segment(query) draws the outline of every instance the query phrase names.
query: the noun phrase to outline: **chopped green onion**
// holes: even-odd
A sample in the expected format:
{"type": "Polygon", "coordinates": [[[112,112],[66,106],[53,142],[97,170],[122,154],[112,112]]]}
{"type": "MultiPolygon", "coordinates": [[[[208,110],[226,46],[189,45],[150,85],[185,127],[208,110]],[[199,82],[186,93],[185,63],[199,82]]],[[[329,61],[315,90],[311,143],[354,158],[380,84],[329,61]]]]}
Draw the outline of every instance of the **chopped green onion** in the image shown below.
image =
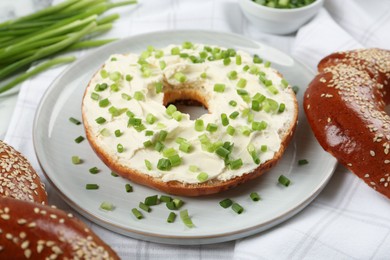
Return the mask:
{"type": "Polygon", "coordinates": [[[138,219],[142,219],[143,217],[142,213],[136,208],[133,208],[132,211],[133,215],[138,219]]]}
{"type": "Polygon", "coordinates": [[[206,130],[210,132],[214,132],[217,131],[218,127],[219,126],[213,123],[209,123],[206,128],[206,130]]]}
{"type": "Polygon", "coordinates": [[[199,170],[199,168],[198,167],[194,165],[190,165],[189,168],[190,171],[193,172],[198,172],[199,170]]]}
{"type": "Polygon", "coordinates": [[[158,141],[155,143],[154,149],[159,152],[161,152],[164,148],[165,146],[162,142],[158,141]]]}
{"type": "Polygon", "coordinates": [[[102,117],[99,117],[96,119],[95,120],[97,124],[102,124],[106,122],[106,119],[102,117]]]}
{"type": "Polygon", "coordinates": [[[114,209],[114,205],[112,203],[106,202],[102,202],[100,206],[101,209],[108,211],[112,211],[114,209]]]}
{"type": "Polygon", "coordinates": [[[77,137],[74,141],[77,143],[81,143],[85,138],[82,136],[78,136],[80,137],[77,137]]]}
{"type": "Polygon", "coordinates": [[[166,114],[169,114],[167,115],[172,116],[173,113],[177,111],[177,109],[175,105],[171,104],[166,108],[166,114]]]}
{"type": "Polygon", "coordinates": [[[226,130],[229,135],[233,136],[235,132],[235,128],[230,125],[229,125],[226,130]]]}
{"type": "Polygon", "coordinates": [[[125,80],[129,82],[134,78],[130,75],[128,73],[125,77],[125,80]]]}
{"type": "Polygon", "coordinates": [[[145,136],[151,136],[155,133],[151,130],[147,130],[146,132],[145,130],[145,136]]]}
{"type": "Polygon", "coordinates": [[[214,85],[214,91],[217,92],[221,93],[225,91],[225,86],[226,88],[225,84],[222,84],[218,83],[214,85]]]}
{"type": "Polygon", "coordinates": [[[279,179],[278,177],[278,182],[282,185],[287,187],[289,186],[291,181],[285,176],[284,175],[280,175],[279,179]]]}
{"type": "Polygon", "coordinates": [[[232,112],[229,116],[229,118],[233,119],[237,118],[237,117],[239,114],[239,112],[236,111],[232,112]]]}
{"type": "Polygon", "coordinates": [[[264,65],[267,69],[268,68],[271,66],[271,62],[270,61],[266,61],[264,65]]]}
{"type": "Polygon", "coordinates": [[[99,189],[99,186],[96,184],[86,184],[86,186],[85,186],[87,190],[94,190],[99,189]]]}
{"type": "Polygon", "coordinates": [[[169,160],[172,167],[180,165],[182,161],[181,157],[177,154],[174,155],[170,156],[169,155],[168,160],[169,160]]]}
{"type": "Polygon", "coordinates": [[[176,121],[180,122],[182,118],[182,113],[180,111],[175,111],[172,115],[172,119],[173,117],[176,121]]]}
{"type": "Polygon", "coordinates": [[[91,99],[95,100],[96,101],[100,99],[100,95],[94,92],[92,92],[91,95],[91,99]]]}
{"type": "Polygon", "coordinates": [[[162,129],[166,128],[166,125],[160,122],[158,122],[156,127],[158,128],[156,129],[162,129]]]}
{"type": "Polygon", "coordinates": [[[174,74],[174,77],[178,82],[183,83],[187,80],[187,79],[186,75],[180,72],[178,72],[174,74]]]}
{"type": "Polygon", "coordinates": [[[100,71],[100,74],[103,79],[108,77],[109,75],[107,71],[103,69],[103,70],[100,71]]]}
{"type": "Polygon", "coordinates": [[[105,137],[106,137],[110,136],[110,132],[107,128],[103,128],[100,132],[101,135],[105,137]]]}
{"type": "Polygon", "coordinates": [[[162,130],[159,132],[158,141],[164,142],[162,141],[165,141],[168,134],[168,132],[164,130],[162,130]]]}
{"type": "Polygon", "coordinates": [[[189,153],[191,149],[192,145],[186,141],[185,141],[181,143],[180,142],[179,149],[180,150],[186,153],[189,153]]]}
{"type": "Polygon", "coordinates": [[[250,135],[252,131],[251,130],[248,126],[241,126],[240,129],[240,131],[243,135],[248,136],[250,135]]]}
{"type": "Polygon", "coordinates": [[[250,67],[248,66],[250,65],[246,65],[243,67],[243,71],[248,71],[250,67]]]}
{"type": "Polygon", "coordinates": [[[160,69],[163,70],[167,67],[165,66],[167,66],[165,61],[164,60],[160,60],[159,63],[160,69]]]}
{"type": "Polygon", "coordinates": [[[267,87],[267,90],[271,93],[275,95],[279,93],[279,92],[275,86],[271,85],[267,87]]]}
{"type": "Polygon", "coordinates": [[[254,163],[259,164],[260,162],[260,158],[259,160],[258,153],[257,154],[256,150],[255,146],[251,143],[247,146],[247,150],[248,152],[251,156],[254,162],[254,163]]]}
{"type": "Polygon", "coordinates": [[[166,207],[171,210],[176,210],[176,207],[174,203],[172,202],[174,201],[168,201],[170,202],[166,202],[166,207]]]}
{"type": "Polygon", "coordinates": [[[174,55],[179,55],[180,53],[180,48],[178,47],[173,47],[171,50],[171,54],[174,55]]]}
{"type": "Polygon", "coordinates": [[[172,201],[172,197],[164,195],[161,195],[160,197],[160,201],[165,202],[165,203],[168,202],[172,201]]]}
{"type": "Polygon", "coordinates": [[[279,106],[278,112],[280,113],[284,112],[285,108],[285,104],[284,103],[280,103],[279,106]]]}
{"type": "Polygon", "coordinates": [[[92,167],[94,168],[90,168],[89,171],[91,174],[95,174],[99,173],[99,169],[96,167],[92,167]]]}
{"type": "Polygon", "coordinates": [[[115,71],[116,72],[113,72],[109,74],[109,78],[113,81],[117,81],[121,79],[121,75],[122,76],[119,72],[115,71]]]}
{"type": "Polygon", "coordinates": [[[114,177],[118,177],[119,175],[112,171],[111,170],[111,175],[114,177]]]}
{"type": "Polygon", "coordinates": [[[176,199],[178,198],[172,200],[174,201],[172,201],[174,204],[176,208],[176,209],[180,209],[184,204],[184,202],[180,199],[176,199]]]}
{"type": "Polygon", "coordinates": [[[299,87],[297,86],[293,86],[292,89],[295,94],[297,94],[299,90],[299,87]]]}
{"type": "Polygon", "coordinates": [[[168,157],[172,156],[177,154],[177,151],[173,148],[167,148],[169,149],[165,149],[163,152],[163,156],[168,157]]]}
{"type": "Polygon", "coordinates": [[[106,90],[108,88],[108,84],[106,83],[101,83],[103,84],[98,84],[96,85],[94,90],[98,92],[100,92],[106,90]]]}
{"type": "Polygon", "coordinates": [[[153,124],[156,120],[157,119],[153,114],[149,113],[146,115],[146,122],[150,124],[153,124]]]}
{"type": "Polygon", "coordinates": [[[169,217],[168,215],[167,222],[169,223],[173,223],[175,220],[177,215],[173,212],[170,212],[169,217]]]}
{"type": "Polygon", "coordinates": [[[145,99],[144,94],[140,91],[136,91],[134,94],[134,99],[139,100],[137,101],[141,101],[145,99]]]}
{"type": "Polygon", "coordinates": [[[241,65],[242,63],[242,59],[240,55],[236,55],[236,65],[241,65]]]}
{"type": "Polygon", "coordinates": [[[219,202],[220,206],[224,208],[226,208],[230,207],[233,203],[234,202],[230,199],[229,198],[225,199],[219,202]]]}
{"type": "Polygon", "coordinates": [[[266,128],[268,124],[264,121],[258,122],[259,121],[255,121],[253,122],[252,123],[252,130],[256,131],[260,131],[266,129],[266,128]]]}
{"type": "Polygon", "coordinates": [[[282,84],[285,89],[289,84],[287,80],[283,78],[281,81],[281,85],[282,84]]]}
{"type": "Polygon", "coordinates": [[[216,152],[216,154],[225,159],[226,158],[227,158],[230,153],[230,151],[222,146],[220,147],[218,147],[215,152],[216,152]]]}
{"type": "Polygon", "coordinates": [[[159,159],[157,166],[158,169],[164,171],[168,171],[170,170],[172,166],[170,160],[168,159],[163,158],[159,159]]]}
{"type": "Polygon", "coordinates": [[[133,187],[129,184],[127,184],[129,183],[125,184],[125,189],[127,193],[129,193],[133,191],[133,187]]]}
{"type": "Polygon", "coordinates": [[[193,43],[187,41],[182,43],[182,48],[185,49],[189,49],[193,48],[193,43]]]}
{"type": "Polygon", "coordinates": [[[230,161],[230,169],[235,170],[240,168],[243,164],[242,159],[240,158],[233,161],[230,161]]]}
{"type": "Polygon", "coordinates": [[[152,164],[149,160],[145,159],[144,162],[146,167],[149,171],[152,170],[152,164]]]}
{"type": "Polygon", "coordinates": [[[232,206],[233,212],[234,210],[237,214],[241,214],[244,210],[242,206],[237,203],[233,203],[232,206]]]}
{"type": "Polygon", "coordinates": [[[226,67],[227,66],[231,63],[231,59],[228,57],[226,58],[224,58],[223,63],[226,67]]]}
{"type": "Polygon", "coordinates": [[[127,100],[128,101],[132,99],[131,96],[125,93],[122,93],[121,95],[122,99],[127,100]]]}
{"type": "Polygon", "coordinates": [[[250,198],[254,201],[259,201],[261,199],[258,193],[257,192],[253,192],[250,194],[250,198]]]}
{"type": "Polygon", "coordinates": [[[122,132],[118,129],[116,130],[115,130],[114,134],[116,137],[120,137],[122,134],[122,132]]]}
{"type": "Polygon", "coordinates": [[[262,145],[260,150],[262,151],[260,152],[267,152],[268,148],[267,145],[262,145]]]}
{"type": "Polygon", "coordinates": [[[69,121],[76,125],[80,125],[82,123],[80,121],[72,117],[71,118],[70,116],[69,121]]]}
{"type": "Polygon", "coordinates": [[[204,172],[202,172],[197,175],[197,179],[201,182],[207,181],[208,177],[208,174],[204,172]]]}
{"type": "Polygon", "coordinates": [[[199,132],[204,130],[204,121],[201,119],[197,119],[195,122],[195,130],[199,132]]]}
{"type": "Polygon", "coordinates": [[[122,153],[124,150],[124,148],[122,144],[117,144],[117,151],[118,153],[122,153]]]}
{"type": "Polygon", "coordinates": [[[143,142],[143,146],[146,148],[151,147],[153,144],[154,143],[150,140],[146,140],[148,141],[143,142]]]}
{"type": "Polygon", "coordinates": [[[303,166],[301,165],[305,165],[309,163],[308,160],[304,159],[302,159],[298,161],[298,165],[303,166]]]}
{"type": "Polygon", "coordinates": [[[152,211],[151,210],[151,208],[147,205],[142,202],[139,203],[139,208],[140,208],[145,211],[148,212],[152,211]]]}
{"type": "Polygon", "coordinates": [[[72,163],[76,165],[81,163],[81,160],[79,156],[72,156],[71,161],[72,159],[72,163]]]}
{"type": "Polygon", "coordinates": [[[99,106],[103,108],[108,106],[110,104],[110,100],[109,102],[108,98],[104,99],[99,101],[99,106]]]}
{"type": "Polygon", "coordinates": [[[186,226],[190,228],[195,227],[195,226],[192,221],[188,213],[188,210],[183,210],[181,211],[180,212],[180,217],[182,221],[186,226]]]}
{"type": "Polygon", "coordinates": [[[241,79],[237,82],[237,87],[241,88],[245,88],[247,83],[247,80],[243,78],[239,78],[241,79]]]}
{"type": "Polygon", "coordinates": [[[206,72],[204,72],[200,74],[200,76],[202,79],[206,79],[207,77],[207,76],[206,72]]]}
{"type": "Polygon", "coordinates": [[[233,100],[231,100],[230,102],[229,100],[229,105],[233,107],[236,107],[237,106],[237,102],[233,100]]]}
{"type": "Polygon", "coordinates": [[[159,195],[151,195],[153,196],[149,196],[145,198],[144,204],[149,206],[153,206],[158,204],[159,203],[158,196],[159,195]]]}
{"type": "Polygon", "coordinates": [[[229,124],[229,120],[226,114],[224,113],[222,113],[221,116],[222,125],[225,126],[227,126],[229,124]]]}
{"type": "Polygon", "coordinates": [[[254,63],[258,64],[263,62],[263,61],[259,56],[255,54],[253,58],[253,63],[254,63]]]}

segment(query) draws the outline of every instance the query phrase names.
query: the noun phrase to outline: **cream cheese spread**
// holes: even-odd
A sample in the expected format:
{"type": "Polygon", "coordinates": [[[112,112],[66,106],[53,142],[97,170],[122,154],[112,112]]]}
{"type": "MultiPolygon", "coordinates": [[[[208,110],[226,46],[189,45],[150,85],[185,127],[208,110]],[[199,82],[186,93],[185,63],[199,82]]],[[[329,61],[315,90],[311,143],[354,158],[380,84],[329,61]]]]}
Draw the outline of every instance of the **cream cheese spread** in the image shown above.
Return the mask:
{"type": "Polygon", "coordinates": [[[242,51],[200,44],[192,44],[187,42],[182,45],[171,45],[158,50],[151,47],[141,54],[113,54],[92,78],[83,100],[83,116],[97,145],[119,164],[165,181],[176,181],[187,183],[198,183],[213,179],[220,181],[224,181],[253,172],[261,164],[271,159],[280,148],[285,129],[289,129],[296,117],[295,100],[291,88],[278,72],[267,63],[242,51]],[[188,114],[177,112],[173,116],[164,105],[164,91],[193,90],[204,98],[209,112],[196,119],[191,119],[188,114]],[[163,158],[167,162],[172,154],[176,154],[176,161],[172,161],[168,168],[161,167],[158,162],[163,158]],[[222,146],[228,150],[228,155],[215,151],[222,146]],[[186,148],[180,150],[180,140],[185,140],[186,148]],[[165,138],[160,137],[161,131],[168,133],[165,138]],[[221,114],[226,114],[227,120],[221,120],[221,114]],[[196,129],[196,123],[205,127],[196,129]],[[164,147],[156,147],[157,142],[164,147]]]}

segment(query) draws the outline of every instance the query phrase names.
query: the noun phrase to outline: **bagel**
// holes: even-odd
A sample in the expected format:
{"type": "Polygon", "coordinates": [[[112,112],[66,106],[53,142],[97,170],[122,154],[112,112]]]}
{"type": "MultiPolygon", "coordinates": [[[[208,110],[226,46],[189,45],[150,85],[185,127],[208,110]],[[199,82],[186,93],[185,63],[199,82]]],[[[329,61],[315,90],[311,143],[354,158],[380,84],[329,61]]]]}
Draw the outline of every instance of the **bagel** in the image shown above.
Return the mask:
{"type": "Polygon", "coordinates": [[[354,173],[371,187],[390,199],[390,118],[384,108],[390,101],[390,94],[388,90],[390,86],[390,51],[381,49],[362,49],[331,54],[320,61],[318,68],[319,72],[309,85],[305,93],[304,102],[304,110],[316,138],[324,149],[338,159],[338,161],[354,173]]]}
{"type": "Polygon", "coordinates": [[[115,252],[98,237],[82,222],[71,215],[61,210],[48,206],[27,201],[23,201],[5,197],[0,198],[0,259],[119,259],[115,252]]]}
{"type": "Polygon", "coordinates": [[[47,204],[47,195],[44,184],[40,180],[39,176],[32,167],[26,158],[12,147],[0,140],[0,196],[10,197],[16,199],[31,201],[43,204],[47,204]]]}
{"type": "Polygon", "coordinates": [[[87,139],[96,153],[108,167],[120,175],[133,181],[171,194],[187,196],[197,196],[217,193],[233,187],[259,176],[274,165],[280,159],[292,136],[296,127],[298,111],[296,97],[291,87],[278,71],[270,67],[270,62],[264,62],[257,56],[252,56],[245,52],[221,47],[186,42],[181,45],[171,45],[159,50],[150,47],[140,54],[116,54],[111,56],[90,80],[84,95],[82,105],[82,116],[87,139]],[[209,112],[196,119],[191,119],[189,114],[181,113],[173,104],[178,101],[202,104],[209,112]]]}

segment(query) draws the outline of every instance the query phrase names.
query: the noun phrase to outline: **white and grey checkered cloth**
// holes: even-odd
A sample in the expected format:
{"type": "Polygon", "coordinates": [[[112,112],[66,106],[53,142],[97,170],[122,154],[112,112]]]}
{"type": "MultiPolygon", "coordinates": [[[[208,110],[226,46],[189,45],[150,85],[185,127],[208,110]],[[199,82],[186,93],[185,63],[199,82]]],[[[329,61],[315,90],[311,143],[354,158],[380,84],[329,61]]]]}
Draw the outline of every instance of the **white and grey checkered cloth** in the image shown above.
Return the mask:
{"type": "MultiPolygon", "coordinates": [[[[113,233],[84,219],[98,235],[102,237],[124,259],[290,259],[390,259],[390,201],[374,191],[343,167],[339,166],[325,189],[311,204],[300,213],[284,223],[265,232],[240,240],[218,244],[197,246],[183,246],[165,245],[136,240],[113,233]]],[[[325,6],[313,20],[299,30],[297,34],[286,36],[277,36],[261,33],[244,18],[235,0],[143,0],[136,9],[121,9],[121,18],[105,37],[124,37],[157,30],[200,29],[237,33],[276,47],[288,53],[314,70],[319,60],[330,52],[365,47],[390,48],[390,0],[326,0],[325,6]]],[[[46,72],[23,83],[14,114],[5,138],[6,142],[12,145],[26,156],[44,179],[35,156],[32,141],[32,121],[39,102],[44,92],[52,81],[66,66],[62,66],[46,72]]],[[[72,211],[58,196],[48,185],[50,201],[65,210],[72,211]]],[[[76,54],[82,56],[83,52],[76,54]]]]}

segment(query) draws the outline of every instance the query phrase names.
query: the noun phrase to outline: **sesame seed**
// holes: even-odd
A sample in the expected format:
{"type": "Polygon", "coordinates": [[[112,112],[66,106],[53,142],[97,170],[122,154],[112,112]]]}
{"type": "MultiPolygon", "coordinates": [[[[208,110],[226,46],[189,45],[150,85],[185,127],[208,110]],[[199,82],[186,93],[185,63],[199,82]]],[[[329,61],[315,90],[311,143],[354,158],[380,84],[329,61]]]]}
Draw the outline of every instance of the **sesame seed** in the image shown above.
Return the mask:
{"type": "Polygon", "coordinates": [[[375,152],[372,150],[370,150],[370,154],[373,158],[375,156],[375,152]]]}

